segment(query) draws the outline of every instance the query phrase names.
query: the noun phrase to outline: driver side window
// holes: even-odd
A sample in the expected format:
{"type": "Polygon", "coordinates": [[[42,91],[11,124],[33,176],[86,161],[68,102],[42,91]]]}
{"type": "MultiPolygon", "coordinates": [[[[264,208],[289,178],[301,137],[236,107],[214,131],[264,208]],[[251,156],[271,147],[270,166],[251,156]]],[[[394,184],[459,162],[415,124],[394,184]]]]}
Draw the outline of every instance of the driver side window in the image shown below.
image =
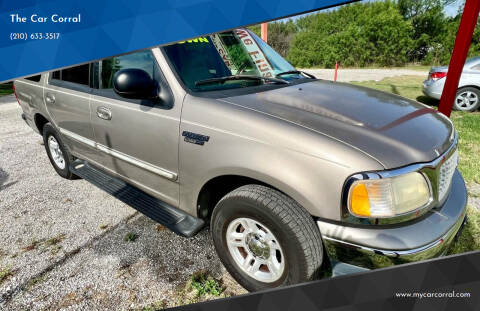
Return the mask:
{"type": "Polygon", "coordinates": [[[110,58],[99,61],[93,64],[91,73],[93,84],[93,94],[101,96],[138,104],[154,106],[164,109],[172,109],[174,98],[170,88],[151,50],[142,51],[110,58]],[[115,73],[123,69],[140,69],[145,71],[159,86],[158,98],[148,99],[134,99],[122,97],[113,91],[113,80],[115,73]]]}
{"type": "Polygon", "coordinates": [[[150,50],[148,50],[110,58],[98,62],[96,67],[98,83],[97,85],[99,89],[113,89],[113,78],[116,72],[123,69],[141,69],[147,72],[151,78],[155,79],[155,73],[156,63],[150,50]]]}

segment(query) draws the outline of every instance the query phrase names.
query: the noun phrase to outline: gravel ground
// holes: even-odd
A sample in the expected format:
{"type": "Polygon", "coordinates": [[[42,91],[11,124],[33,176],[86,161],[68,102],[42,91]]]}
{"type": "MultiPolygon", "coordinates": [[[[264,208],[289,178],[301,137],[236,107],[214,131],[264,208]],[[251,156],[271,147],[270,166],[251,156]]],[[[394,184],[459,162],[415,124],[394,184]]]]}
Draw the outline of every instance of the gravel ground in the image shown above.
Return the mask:
{"type": "Polygon", "coordinates": [[[13,96],[0,98],[0,227],[0,269],[10,268],[11,274],[0,282],[0,310],[6,309],[53,310],[69,307],[74,310],[95,309],[137,309],[162,300],[171,306],[177,298],[178,288],[182,288],[195,271],[210,270],[213,276],[229,284],[227,289],[233,293],[244,292],[230,277],[217,257],[207,229],[190,239],[180,237],[169,231],[92,185],[82,180],[67,181],[58,176],[49,162],[40,136],[32,131],[21,118],[21,111],[13,96]],[[124,241],[127,233],[134,233],[139,237],[133,242],[124,241]]]}
{"type": "MultiPolygon", "coordinates": [[[[373,80],[378,81],[388,77],[400,76],[405,75],[415,75],[427,77],[428,72],[408,69],[344,69],[340,68],[338,71],[337,81],[343,82],[358,81],[371,81],[373,80]]],[[[318,78],[328,80],[334,80],[334,69],[301,69],[307,72],[314,75],[318,78]]]]}

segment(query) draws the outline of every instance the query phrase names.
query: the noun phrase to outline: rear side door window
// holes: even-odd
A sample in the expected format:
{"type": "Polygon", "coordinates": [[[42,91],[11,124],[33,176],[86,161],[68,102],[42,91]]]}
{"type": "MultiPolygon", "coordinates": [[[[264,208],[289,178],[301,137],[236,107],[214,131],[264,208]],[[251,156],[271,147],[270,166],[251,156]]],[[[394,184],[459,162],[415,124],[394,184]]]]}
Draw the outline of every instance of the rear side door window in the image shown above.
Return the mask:
{"type": "Polygon", "coordinates": [[[62,87],[69,88],[81,91],[89,90],[91,73],[90,75],[91,64],[85,64],[73,67],[52,72],[50,75],[50,84],[62,87]]]}

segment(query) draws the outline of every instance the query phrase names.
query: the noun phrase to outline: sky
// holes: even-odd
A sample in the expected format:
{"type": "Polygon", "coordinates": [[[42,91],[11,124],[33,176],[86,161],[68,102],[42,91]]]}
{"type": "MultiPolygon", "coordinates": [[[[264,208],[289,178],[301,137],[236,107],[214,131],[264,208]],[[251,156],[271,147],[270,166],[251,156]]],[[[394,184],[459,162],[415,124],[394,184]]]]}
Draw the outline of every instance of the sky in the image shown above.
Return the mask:
{"type": "Polygon", "coordinates": [[[456,15],[459,9],[465,2],[464,0],[459,0],[448,6],[446,6],[444,11],[446,15],[451,16],[452,16],[456,15]]]}

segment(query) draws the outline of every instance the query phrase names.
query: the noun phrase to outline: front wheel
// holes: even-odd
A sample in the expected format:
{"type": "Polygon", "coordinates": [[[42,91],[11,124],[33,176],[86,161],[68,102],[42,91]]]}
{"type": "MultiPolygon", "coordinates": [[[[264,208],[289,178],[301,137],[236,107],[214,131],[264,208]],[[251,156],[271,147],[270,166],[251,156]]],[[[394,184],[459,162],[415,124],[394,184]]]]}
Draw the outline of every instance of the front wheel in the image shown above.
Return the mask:
{"type": "Polygon", "coordinates": [[[234,190],[221,199],[213,211],[211,225],[212,235],[215,247],[220,258],[228,271],[237,281],[241,285],[249,291],[253,291],[304,282],[318,277],[323,259],[323,249],[319,229],[307,211],[290,198],[279,191],[260,185],[247,185],[234,190]]]}

